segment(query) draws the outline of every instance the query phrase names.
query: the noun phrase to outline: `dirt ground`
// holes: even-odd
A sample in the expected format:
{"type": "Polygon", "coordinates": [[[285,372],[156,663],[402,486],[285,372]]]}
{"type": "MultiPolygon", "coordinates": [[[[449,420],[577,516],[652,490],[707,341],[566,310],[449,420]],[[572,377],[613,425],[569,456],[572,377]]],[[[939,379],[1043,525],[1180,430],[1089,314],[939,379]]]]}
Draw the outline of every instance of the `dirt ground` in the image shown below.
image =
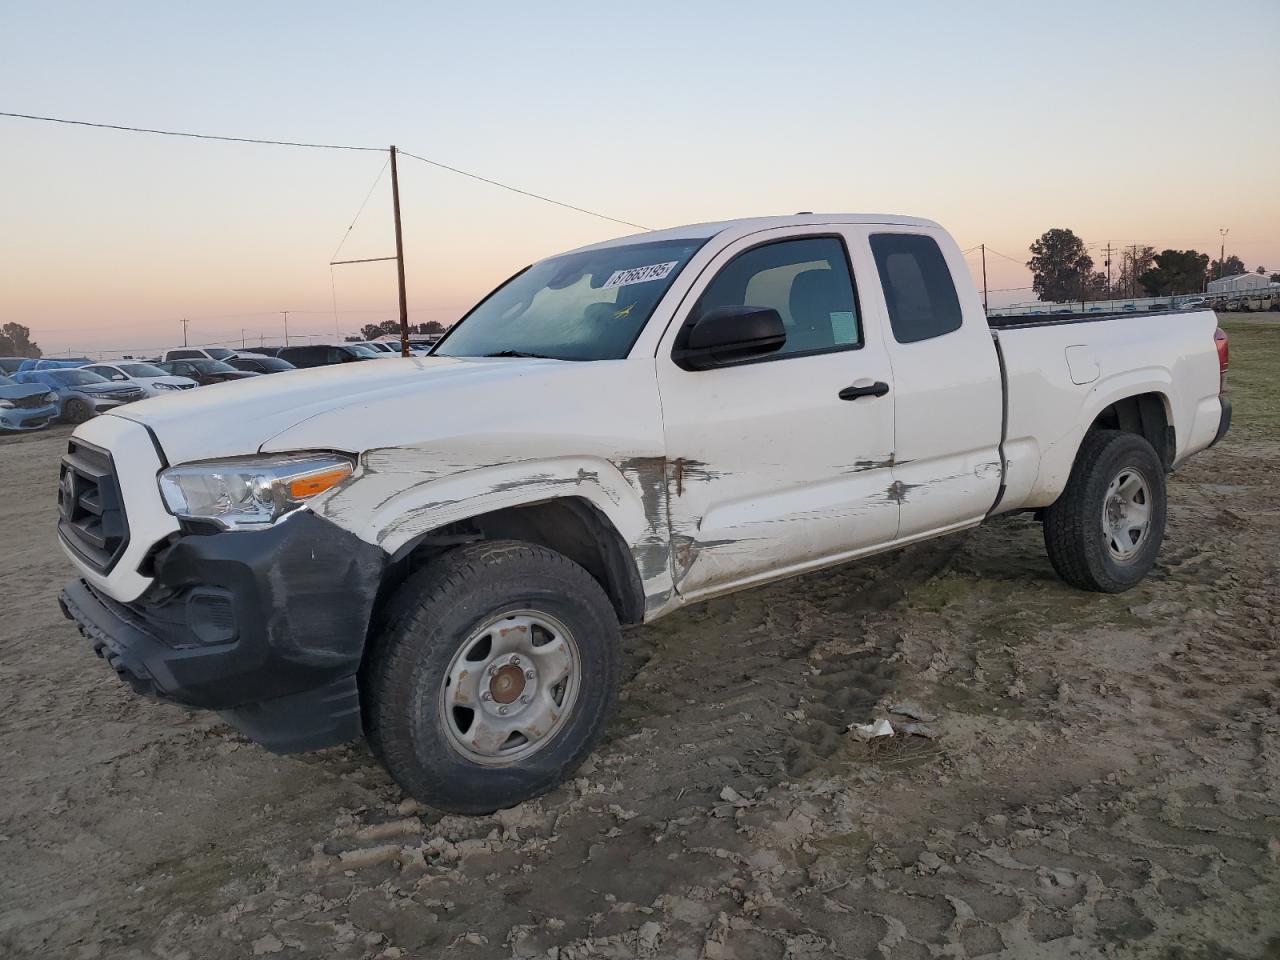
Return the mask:
{"type": "Polygon", "coordinates": [[[710,603],[626,634],[627,673],[621,708],[604,743],[574,782],[535,802],[486,818],[442,817],[405,800],[361,744],[298,757],[271,757],[213,717],[136,699],[59,616],[54,595],[71,570],[54,544],[53,485],[67,429],[0,443],[0,804],[0,957],[412,957],[681,958],[1170,957],[1191,960],[1280,955],[1280,325],[1231,323],[1235,425],[1227,440],[1173,475],[1167,541],[1152,577],[1119,597],[1075,593],[1054,577],[1034,521],[1020,516],[930,544],[710,603]],[[845,727],[885,715],[890,704],[923,716],[934,734],[861,743],[845,727]]]}

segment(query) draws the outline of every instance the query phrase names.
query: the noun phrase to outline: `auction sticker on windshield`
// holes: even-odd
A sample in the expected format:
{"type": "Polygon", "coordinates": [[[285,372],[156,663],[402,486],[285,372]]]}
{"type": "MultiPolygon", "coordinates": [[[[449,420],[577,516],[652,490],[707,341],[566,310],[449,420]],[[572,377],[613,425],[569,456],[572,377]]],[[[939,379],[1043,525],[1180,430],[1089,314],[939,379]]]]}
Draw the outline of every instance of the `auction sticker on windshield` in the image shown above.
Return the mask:
{"type": "Polygon", "coordinates": [[[670,261],[662,263],[615,271],[601,287],[605,289],[663,279],[668,276],[677,265],[679,261],[670,261]]]}

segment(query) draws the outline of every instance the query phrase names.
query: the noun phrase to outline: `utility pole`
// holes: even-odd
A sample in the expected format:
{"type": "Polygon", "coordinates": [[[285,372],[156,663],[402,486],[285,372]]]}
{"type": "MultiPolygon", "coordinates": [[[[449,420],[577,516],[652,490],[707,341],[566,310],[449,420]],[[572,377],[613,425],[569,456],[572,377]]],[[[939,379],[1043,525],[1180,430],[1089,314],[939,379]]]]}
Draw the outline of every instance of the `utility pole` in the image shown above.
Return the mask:
{"type": "Polygon", "coordinates": [[[402,357],[410,356],[404,257],[397,166],[397,149],[395,145],[390,146],[390,163],[397,265],[402,357]]]}
{"type": "Polygon", "coordinates": [[[1229,232],[1229,228],[1220,228],[1220,243],[1219,275],[1218,279],[1221,279],[1225,274],[1225,237],[1229,232]]]}
{"type": "Polygon", "coordinates": [[[987,272],[986,269],[985,244],[981,244],[982,260],[983,290],[983,294],[984,314],[988,312],[987,272]]]}
{"type": "Polygon", "coordinates": [[[279,311],[282,313],[284,320],[284,337],[285,347],[289,346],[289,338],[287,320],[289,311],[279,311]]]}
{"type": "Polygon", "coordinates": [[[188,328],[189,320],[184,317],[181,321],[184,329],[183,338],[183,345],[184,347],[188,346],[188,328]]]}
{"type": "Polygon", "coordinates": [[[242,328],[242,351],[245,347],[245,328],[242,328]]]}
{"type": "Polygon", "coordinates": [[[1109,298],[1111,295],[1112,282],[1111,275],[1112,257],[1113,249],[1109,241],[1104,249],[1105,258],[1104,263],[1107,270],[1107,292],[1109,298]]]}
{"type": "Polygon", "coordinates": [[[1131,256],[1129,286],[1129,296],[1132,298],[1136,297],[1137,277],[1137,254],[1138,244],[1131,245],[1131,256]]]}

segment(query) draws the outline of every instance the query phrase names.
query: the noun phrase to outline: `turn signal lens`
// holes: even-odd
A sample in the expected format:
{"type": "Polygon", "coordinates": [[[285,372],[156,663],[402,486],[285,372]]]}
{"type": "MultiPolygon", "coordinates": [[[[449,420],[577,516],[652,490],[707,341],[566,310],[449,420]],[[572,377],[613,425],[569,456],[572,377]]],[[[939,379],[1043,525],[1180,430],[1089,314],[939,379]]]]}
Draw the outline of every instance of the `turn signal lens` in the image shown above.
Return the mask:
{"type": "Polygon", "coordinates": [[[352,474],[354,468],[349,464],[344,464],[336,468],[294,479],[289,485],[288,491],[291,498],[297,500],[305,499],[321,493],[342,482],[352,474]]]}

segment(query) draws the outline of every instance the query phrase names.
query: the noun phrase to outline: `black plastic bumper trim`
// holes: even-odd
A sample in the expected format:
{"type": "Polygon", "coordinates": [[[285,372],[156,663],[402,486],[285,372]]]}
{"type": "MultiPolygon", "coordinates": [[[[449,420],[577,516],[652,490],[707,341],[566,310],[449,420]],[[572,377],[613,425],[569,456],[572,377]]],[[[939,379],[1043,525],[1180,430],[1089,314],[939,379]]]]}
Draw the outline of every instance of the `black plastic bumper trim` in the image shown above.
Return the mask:
{"type": "Polygon", "coordinates": [[[1210,446],[1216,445],[1228,432],[1231,424],[1232,414],[1232,406],[1230,400],[1225,397],[1220,397],[1221,411],[1221,417],[1217,432],[1210,446]]]}
{"type": "Polygon", "coordinates": [[[140,694],[197,708],[216,710],[254,740],[277,752],[315,749],[352,739],[361,733],[357,673],[386,559],[386,552],[307,512],[268,530],[182,536],[155,556],[156,581],[145,596],[130,604],[100,595],[83,579],[70,582],[59,597],[61,609],[119,676],[140,694]],[[174,617],[189,608],[182,598],[213,591],[230,597],[234,631],[230,642],[206,643],[208,632],[174,617]]]}

